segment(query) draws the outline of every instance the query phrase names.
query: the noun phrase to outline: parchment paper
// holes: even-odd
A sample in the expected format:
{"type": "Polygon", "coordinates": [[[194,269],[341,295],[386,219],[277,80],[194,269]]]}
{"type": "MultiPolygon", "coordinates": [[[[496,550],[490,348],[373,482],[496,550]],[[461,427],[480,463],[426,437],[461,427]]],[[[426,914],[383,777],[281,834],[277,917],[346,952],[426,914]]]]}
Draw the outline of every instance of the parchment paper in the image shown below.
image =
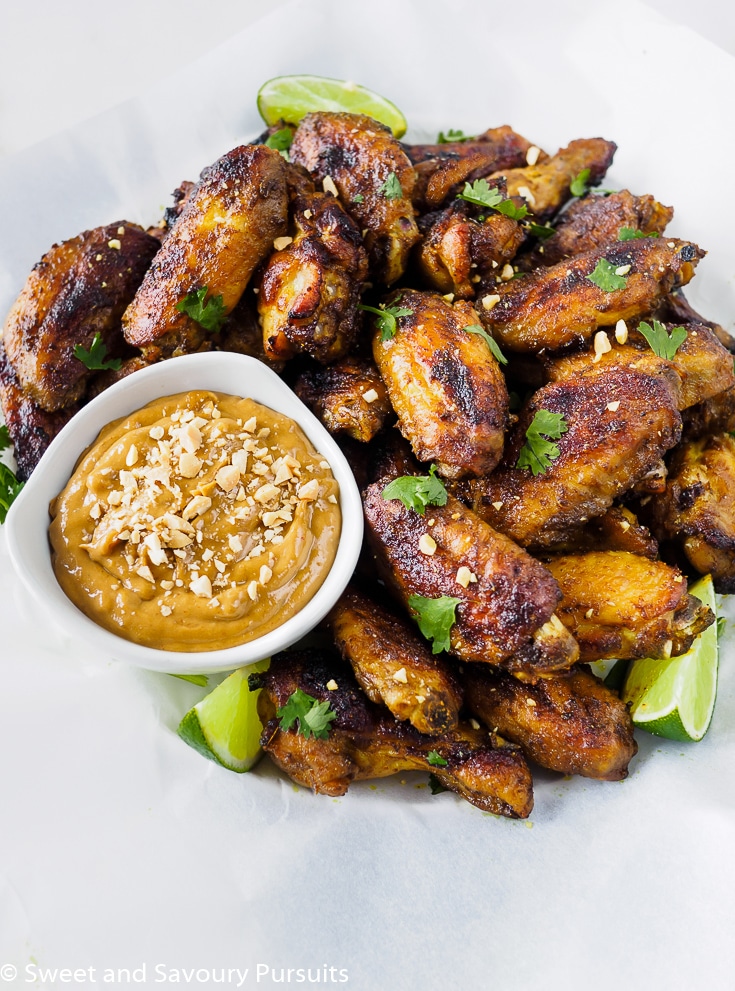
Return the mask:
{"type": "MultiPolygon", "coordinates": [[[[639,734],[640,751],[625,783],[601,783],[537,772],[531,821],[513,822],[485,815],[448,794],[431,796],[423,774],[354,787],[344,799],[318,798],[294,786],[268,765],[241,777],[207,762],[177,739],[175,726],[202,691],[177,680],[112,664],[54,629],[14,579],[0,530],[0,979],[7,987],[263,987],[320,982],[361,989],[665,989],[732,988],[735,824],[735,703],[731,637],[724,641],[718,704],[710,733],[699,745],[676,744],[639,734]]],[[[506,122],[551,152],[576,137],[603,135],[620,146],[605,185],[651,193],[677,208],[671,233],[692,239],[708,250],[688,295],[694,306],[732,330],[735,311],[735,222],[729,178],[735,140],[727,103],[735,89],[735,63],[722,51],[631,0],[601,5],[559,0],[552,6],[512,7],[472,0],[358,3],[303,0],[264,20],[196,64],[175,72],[147,95],[5,162],[0,169],[0,314],[4,315],[31,267],[52,242],[119,218],[149,224],[159,216],[173,188],[235,144],[260,132],[254,93],[272,75],[305,71],[358,80],[396,100],[411,122],[410,140],[425,140],[452,126],[471,133],[506,122]]]]}

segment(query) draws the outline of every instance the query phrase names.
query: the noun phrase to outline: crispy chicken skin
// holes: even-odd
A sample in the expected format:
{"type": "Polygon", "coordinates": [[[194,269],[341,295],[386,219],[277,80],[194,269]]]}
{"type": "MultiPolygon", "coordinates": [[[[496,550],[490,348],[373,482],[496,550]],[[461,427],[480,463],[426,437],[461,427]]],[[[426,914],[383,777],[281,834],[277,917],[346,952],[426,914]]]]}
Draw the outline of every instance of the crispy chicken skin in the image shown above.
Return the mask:
{"type": "Polygon", "coordinates": [[[735,593],[735,439],[729,434],[720,434],[681,443],[671,458],[666,490],[663,496],[652,499],[645,509],[650,511],[652,528],[661,541],[670,540],[680,545],[693,568],[701,574],[711,573],[718,593],[735,593]]]}
{"type": "Polygon", "coordinates": [[[424,237],[414,253],[418,273],[424,282],[441,293],[451,293],[460,298],[473,299],[477,287],[475,282],[512,260],[525,239],[522,227],[514,220],[499,213],[492,213],[482,221],[470,217],[462,204],[436,214],[430,214],[418,222],[424,237]]]}
{"type": "Polygon", "coordinates": [[[628,773],[628,764],[638,749],[633,734],[633,726],[627,709],[614,692],[582,666],[576,667],[567,675],[545,678],[531,685],[520,682],[503,671],[482,666],[472,666],[465,669],[463,676],[467,705],[488,727],[520,745],[528,758],[543,767],[566,774],[576,774],[590,778],[613,781],[624,779],[628,773]]]}
{"type": "Polygon", "coordinates": [[[349,662],[360,686],[371,701],[384,704],[397,719],[409,721],[419,732],[431,735],[441,734],[456,727],[461,696],[455,677],[444,660],[431,652],[425,640],[421,639],[406,621],[354,588],[349,586],[326,619],[342,657],[349,662]]]}
{"type": "Polygon", "coordinates": [[[305,167],[320,184],[329,176],[339,193],[342,204],[364,234],[364,242],[369,256],[371,273],[381,282],[390,285],[404,273],[411,249],[419,237],[411,200],[416,177],[408,156],[387,127],[364,115],[320,112],[306,115],[297,128],[290,150],[291,161],[305,167]]]}
{"type": "Polygon", "coordinates": [[[325,364],[344,356],[357,338],[361,320],[357,308],[363,283],[367,276],[368,265],[360,231],[332,194],[312,192],[295,197],[292,207],[291,242],[271,255],[258,280],[258,303],[265,353],[270,359],[289,358],[298,353],[305,353],[325,364]]]}
{"type": "Polygon", "coordinates": [[[258,712],[264,727],[261,743],[267,754],[292,780],[321,794],[344,796],[353,780],[382,778],[406,770],[428,770],[446,787],[484,811],[515,818],[527,818],[533,805],[531,776],[520,749],[466,723],[440,736],[424,736],[408,723],[397,721],[387,709],[370,702],[361,692],[347,664],[328,652],[300,651],[275,655],[267,673],[254,676],[250,683],[263,687],[258,699],[258,712]],[[326,739],[302,736],[295,727],[287,731],[280,729],[277,711],[298,688],[320,701],[327,701],[336,715],[326,739]],[[428,757],[433,750],[447,763],[443,767],[429,762],[428,757]],[[325,686],[333,681],[338,687],[331,691],[325,686]]]}
{"type": "Polygon", "coordinates": [[[189,293],[207,287],[206,299],[221,296],[225,312],[229,314],[237,304],[255,268],[273,249],[273,240],[287,231],[287,208],[286,163],[278,152],[265,146],[245,145],[233,149],[203,171],[200,179],[154,260],[132,302],[123,316],[123,328],[126,339],[154,359],[197,350],[207,337],[207,332],[189,316],[176,308],[189,293]]]}
{"type": "Polygon", "coordinates": [[[554,234],[537,247],[524,261],[524,270],[530,270],[539,266],[549,266],[585,251],[598,249],[608,243],[617,241],[623,226],[645,234],[662,233],[673,217],[673,208],[662,205],[649,195],[635,196],[626,189],[606,196],[590,195],[577,199],[564,211],[556,225],[554,234]]]}
{"type": "Polygon", "coordinates": [[[543,221],[554,214],[571,196],[570,185],[582,171],[589,169],[588,185],[598,185],[610,166],[617,146],[612,142],[600,138],[576,139],[551,157],[539,161],[534,165],[500,171],[489,178],[504,177],[509,197],[520,197],[526,204],[530,213],[543,221]]]}
{"type": "Polygon", "coordinates": [[[398,318],[396,334],[385,341],[377,328],[373,337],[373,354],[398,418],[401,432],[408,438],[419,461],[436,461],[438,472],[449,478],[483,474],[492,470],[501,457],[508,416],[508,393],[500,366],[481,336],[464,328],[480,325],[479,315],[470,304],[462,301],[452,306],[437,294],[406,290],[390,302],[411,311],[409,315],[398,318]]]}
{"type": "Polygon", "coordinates": [[[78,402],[83,396],[91,372],[73,353],[77,344],[89,350],[97,333],[107,350],[106,357],[118,357],[126,353],[126,345],[120,330],[120,319],[139,286],[160,243],[136,225],[120,221],[81,234],[50,249],[35,266],[7,317],[3,333],[5,349],[23,390],[42,408],[52,412],[78,402]]]}
{"type": "Polygon", "coordinates": [[[688,595],[686,580],[679,570],[664,563],[621,551],[594,551],[583,554],[561,556],[547,560],[544,564],[558,582],[564,596],[557,610],[559,618],[574,636],[580,646],[580,661],[587,662],[610,658],[665,657],[682,654],[689,649],[695,637],[714,621],[714,615],[694,597],[688,595]]]}
{"type": "Polygon", "coordinates": [[[555,546],[555,552],[568,554],[585,553],[591,551],[624,551],[654,560],[659,556],[658,543],[647,527],[640,523],[636,516],[628,507],[614,505],[603,514],[590,520],[578,528],[571,528],[564,542],[555,546]]]}
{"type": "Polygon", "coordinates": [[[690,242],[651,237],[609,244],[601,249],[594,249],[504,284],[485,285],[485,289],[500,296],[499,302],[489,311],[482,313],[485,324],[502,345],[511,350],[531,353],[542,349],[557,350],[571,343],[579,344],[590,338],[599,327],[614,326],[620,318],[626,320],[647,314],[674,287],[686,284],[693,275],[695,266],[704,253],[690,242]],[[589,279],[601,260],[624,272],[625,287],[606,292],[589,279]]]}
{"type": "Polygon", "coordinates": [[[302,372],[295,383],[294,390],[298,396],[315,414],[332,434],[344,433],[358,441],[367,442],[373,439],[394,417],[387,391],[379,372],[372,362],[358,356],[349,356],[325,368],[311,367],[302,372]]]}
{"type": "Polygon", "coordinates": [[[29,478],[51,441],[79,408],[78,404],[68,406],[63,409],[52,412],[43,409],[21,388],[14,370],[10,363],[0,337],[0,404],[10,438],[14,446],[18,477],[22,482],[29,478]]]}
{"type": "Polygon", "coordinates": [[[424,516],[406,508],[399,500],[383,498],[383,490],[390,479],[386,478],[368,487],[363,498],[369,543],[380,575],[408,610],[413,594],[429,598],[449,596],[459,600],[450,634],[450,651],[463,660],[502,665],[531,679],[551,671],[567,669],[578,657],[578,647],[554,613],[562,594],[546,568],[502,534],[493,530],[451,495],[444,506],[429,506],[424,516]],[[419,546],[423,536],[428,534],[437,545],[432,554],[421,553],[419,546]],[[465,566],[471,573],[467,588],[458,582],[458,570],[465,566]]]}
{"type": "MultiPolygon", "coordinates": [[[[405,150],[416,168],[417,180],[413,199],[420,210],[434,210],[441,206],[451,197],[462,191],[465,183],[508,169],[525,166],[531,143],[508,126],[504,125],[490,129],[472,140],[434,145],[405,145],[405,150]]],[[[542,161],[549,157],[539,150],[538,160],[542,161]]]]}
{"type": "Polygon", "coordinates": [[[501,465],[490,475],[467,485],[476,512],[487,522],[523,546],[536,550],[563,545],[572,530],[608,509],[614,501],[659,464],[665,452],[679,442],[682,420],[667,384],[643,373],[613,367],[588,376],[572,377],[545,386],[531,397],[510,435],[501,465]],[[555,442],[560,452],[545,471],[535,476],[528,470],[516,466],[528,429],[538,409],[563,415],[568,430],[555,442]]]}
{"type": "Polygon", "coordinates": [[[684,415],[684,439],[688,441],[715,434],[735,432],[735,386],[717,394],[709,399],[687,409],[684,415]]]}

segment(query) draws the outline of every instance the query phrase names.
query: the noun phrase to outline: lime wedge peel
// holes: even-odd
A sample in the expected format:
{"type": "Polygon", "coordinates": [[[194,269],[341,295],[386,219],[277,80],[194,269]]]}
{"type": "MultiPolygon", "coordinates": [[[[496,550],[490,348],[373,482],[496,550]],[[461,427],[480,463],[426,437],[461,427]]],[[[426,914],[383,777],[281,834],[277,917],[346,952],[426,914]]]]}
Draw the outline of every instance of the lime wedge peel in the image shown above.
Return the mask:
{"type": "Polygon", "coordinates": [[[391,128],[395,137],[400,138],[406,132],[407,124],[405,117],[393,103],[370,89],[352,82],[313,75],[301,74],[275,77],[262,85],[257,96],[258,111],[269,127],[281,121],[296,126],[307,113],[319,111],[359,113],[367,115],[391,128]]]}
{"type": "Polygon", "coordinates": [[[250,770],[261,756],[260,737],[263,728],[256,710],[259,690],[250,692],[248,685],[248,676],[253,673],[267,670],[270,662],[266,660],[237,670],[226,677],[216,688],[186,713],[178,727],[178,734],[184,741],[204,756],[231,770],[241,773],[250,770]]]}
{"type": "MultiPolygon", "coordinates": [[[[713,623],[699,636],[686,654],[666,659],[637,659],[630,664],[621,696],[630,706],[631,717],[635,726],[648,732],[674,740],[696,742],[702,739],[710,726],[717,693],[718,657],[717,624],[713,623]]],[[[690,593],[700,599],[716,614],[716,603],[711,577],[706,575],[690,588],[690,593]]]]}

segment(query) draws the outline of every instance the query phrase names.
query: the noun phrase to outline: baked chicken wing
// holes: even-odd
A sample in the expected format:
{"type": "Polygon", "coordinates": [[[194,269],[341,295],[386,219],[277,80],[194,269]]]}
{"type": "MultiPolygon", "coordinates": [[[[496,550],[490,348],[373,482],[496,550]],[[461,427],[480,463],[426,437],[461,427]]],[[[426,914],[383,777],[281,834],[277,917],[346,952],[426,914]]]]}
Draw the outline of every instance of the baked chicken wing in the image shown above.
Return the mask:
{"type": "Polygon", "coordinates": [[[355,356],[349,356],[325,368],[314,367],[303,371],[294,384],[294,390],[299,397],[315,414],[332,434],[344,433],[358,441],[369,442],[394,418],[393,412],[385,385],[375,365],[369,360],[355,356]]]}

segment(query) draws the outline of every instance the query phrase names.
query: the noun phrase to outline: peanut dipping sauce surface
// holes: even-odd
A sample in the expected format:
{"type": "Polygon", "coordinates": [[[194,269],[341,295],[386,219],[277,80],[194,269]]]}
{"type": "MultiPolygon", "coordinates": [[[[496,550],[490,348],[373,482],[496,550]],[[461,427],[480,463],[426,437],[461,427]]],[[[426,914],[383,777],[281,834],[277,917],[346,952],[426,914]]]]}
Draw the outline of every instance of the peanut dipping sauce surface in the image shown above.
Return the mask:
{"type": "Polygon", "coordinates": [[[66,488],[51,502],[50,538],[54,570],[62,588],[75,605],[98,624],[127,639],[154,648],[190,652],[226,648],[251,641],[285,623],[317,592],[335,558],[341,526],[337,483],[326,460],[314,449],[295,421],[253,401],[213,392],[193,391],[159,399],[127,417],[107,425],[80,460],[66,488]]]}

